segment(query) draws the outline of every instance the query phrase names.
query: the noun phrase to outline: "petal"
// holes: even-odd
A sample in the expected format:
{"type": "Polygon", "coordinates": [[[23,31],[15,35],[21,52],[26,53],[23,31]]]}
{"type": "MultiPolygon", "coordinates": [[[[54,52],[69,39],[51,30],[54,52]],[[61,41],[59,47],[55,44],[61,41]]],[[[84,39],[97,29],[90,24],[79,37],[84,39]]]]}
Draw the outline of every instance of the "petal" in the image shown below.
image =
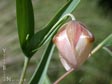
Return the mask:
{"type": "Polygon", "coordinates": [[[92,47],[92,43],[89,42],[87,38],[87,36],[86,38],[84,34],[83,33],[80,37],[80,38],[76,47],[76,51],[78,52],[77,60],[79,65],[80,65],[88,58],[89,54],[91,51],[92,47]]]}
{"type": "Polygon", "coordinates": [[[66,70],[68,71],[73,67],[71,66],[70,65],[66,60],[66,59],[62,57],[64,56],[59,55],[61,62],[66,70]]]}
{"type": "Polygon", "coordinates": [[[66,30],[62,29],[62,31],[61,29],[57,35],[56,33],[56,35],[53,40],[54,40],[54,42],[56,45],[59,51],[60,55],[61,61],[66,70],[70,70],[68,68],[69,65],[69,68],[76,68],[77,64],[76,58],[76,54],[73,53],[76,51],[73,50],[69,40],[68,39],[66,32],[66,30]]]}
{"type": "Polygon", "coordinates": [[[66,29],[68,38],[72,46],[75,47],[78,41],[82,31],[79,23],[75,21],[70,21],[66,29]]]}
{"type": "Polygon", "coordinates": [[[80,65],[87,59],[90,52],[91,52],[92,44],[94,40],[94,38],[92,34],[87,30],[85,26],[80,23],[76,21],[71,21],[62,26],[60,31],[57,33],[53,39],[53,40],[57,47],[59,51],[60,57],[60,59],[63,65],[67,71],[71,69],[72,68],[76,69],[80,65]]]}

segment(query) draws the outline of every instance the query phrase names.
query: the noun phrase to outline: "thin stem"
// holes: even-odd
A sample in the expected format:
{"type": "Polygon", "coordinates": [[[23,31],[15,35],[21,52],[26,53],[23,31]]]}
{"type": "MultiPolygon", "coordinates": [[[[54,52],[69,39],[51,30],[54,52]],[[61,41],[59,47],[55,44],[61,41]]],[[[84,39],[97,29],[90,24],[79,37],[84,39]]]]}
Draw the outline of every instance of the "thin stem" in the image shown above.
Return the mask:
{"type": "Polygon", "coordinates": [[[70,14],[66,14],[66,15],[71,17],[72,20],[76,20],[74,16],[75,15],[73,15],[69,13],[70,14]]]}
{"type": "Polygon", "coordinates": [[[99,45],[94,48],[89,56],[89,57],[100,49],[106,44],[109,40],[110,39],[112,38],[112,34],[110,34],[107,38],[102,41],[99,45]]]}
{"type": "Polygon", "coordinates": [[[26,72],[30,59],[27,57],[25,57],[23,69],[20,79],[19,84],[23,84],[26,72]]]}
{"type": "Polygon", "coordinates": [[[58,83],[62,80],[72,72],[75,70],[73,69],[71,69],[64,74],[57,80],[52,84],[60,84],[58,83]]]}

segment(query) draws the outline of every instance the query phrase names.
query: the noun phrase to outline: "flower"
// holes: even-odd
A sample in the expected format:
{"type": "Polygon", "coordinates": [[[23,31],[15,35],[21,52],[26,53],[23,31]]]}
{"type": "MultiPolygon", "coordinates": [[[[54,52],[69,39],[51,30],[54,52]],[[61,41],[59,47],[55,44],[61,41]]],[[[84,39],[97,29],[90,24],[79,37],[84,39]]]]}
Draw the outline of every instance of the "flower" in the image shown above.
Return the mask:
{"type": "Polygon", "coordinates": [[[86,29],[86,27],[79,22],[74,20],[73,20],[71,21],[70,21],[62,26],[61,28],[55,36],[54,35],[53,41],[57,48],[58,48],[59,52],[60,59],[63,65],[67,71],[71,69],[75,69],[79,67],[80,65],[84,63],[84,62],[88,57],[91,51],[93,42],[94,42],[94,37],[92,33],[86,29]]]}

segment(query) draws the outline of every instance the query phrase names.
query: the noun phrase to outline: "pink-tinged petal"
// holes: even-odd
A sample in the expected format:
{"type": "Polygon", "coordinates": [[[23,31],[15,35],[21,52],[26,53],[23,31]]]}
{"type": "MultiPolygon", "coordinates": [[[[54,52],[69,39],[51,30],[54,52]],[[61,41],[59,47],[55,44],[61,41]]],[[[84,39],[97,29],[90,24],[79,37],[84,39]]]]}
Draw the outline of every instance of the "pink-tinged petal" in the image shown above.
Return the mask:
{"type": "Polygon", "coordinates": [[[76,50],[78,53],[77,60],[79,65],[80,65],[88,58],[89,54],[91,51],[92,47],[92,43],[88,41],[88,38],[87,40],[88,36],[87,38],[83,33],[80,37],[80,38],[76,46],[76,50]]]}
{"type": "Polygon", "coordinates": [[[94,36],[91,34],[92,33],[88,31],[85,26],[80,23],[76,21],[71,21],[62,26],[60,31],[54,36],[53,40],[57,47],[59,51],[60,57],[60,59],[63,65],[67,71],[71,69],[72,68],[76,69],[78,67],[87,59],[89,54],[91,51],[92,45],[94,40],[94,36]]]}
{"type": "Polygon", "coordinates": [[[77,64],[76,57],[75,55],[77,54],[73,52],[76,52],[74,51],[72,46],[71,45],[69,40],[68,39],[66,32],[67,31],[62,28],[56,35],[53,40],[54,40],[54,42],[56,45],[59,51],[60,55],[60,58],[62,59],[60,59],[63,65],[67,71],[71,68],[74,68],[72,67],[76,68],[77,64]],[[69,69],[68,67],[69,65],[69,69]]]}
{"type": "Polygon", "coordinates": [[[66,29],[68,38],[72,46],[75,47],[77,43],[82,32],[81,28],[78,22],[74,21],[70,21],[67,26],[66,29]]]}
{"type": "Polygon", "coordinates": [[[59,55],[61,62],[66,70],[68,71],[73,67],[66,61],[65,57],[64,59],[62,55],[59,55]]]}
{"type": "Polygon", "coordinates": [[[86,37],[87,35],[88,42],[89,40],[92,44],[93,43],[95,39],[93,35],[90,31],[85,28],[87,28],[84,24],[80,23],[82,29],[82,33],[83,32],[86,37]]]}

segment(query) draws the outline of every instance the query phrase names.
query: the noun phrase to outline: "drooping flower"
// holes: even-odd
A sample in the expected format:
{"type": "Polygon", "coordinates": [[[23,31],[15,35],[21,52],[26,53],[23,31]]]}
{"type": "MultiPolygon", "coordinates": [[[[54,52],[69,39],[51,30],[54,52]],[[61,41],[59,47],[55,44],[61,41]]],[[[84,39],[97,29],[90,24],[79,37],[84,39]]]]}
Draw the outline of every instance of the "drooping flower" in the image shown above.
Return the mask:
{"type": "Polygon", "coordinates": [[[63,65],[67,71],[71,69],[75,69],[79,67],[80,65],[84,63],[84,62],[88,57],[91,51],[93,42],[94,42],[94,37],[92,33],[86,29],[86,27],[79,22],[77,21],[71,20],[73,21],[70,21],[62,26],[61,28],[55,36],[54,35],[53,41],[57,47],[59,51],[59,53],[60,59],[63,65]]]}

